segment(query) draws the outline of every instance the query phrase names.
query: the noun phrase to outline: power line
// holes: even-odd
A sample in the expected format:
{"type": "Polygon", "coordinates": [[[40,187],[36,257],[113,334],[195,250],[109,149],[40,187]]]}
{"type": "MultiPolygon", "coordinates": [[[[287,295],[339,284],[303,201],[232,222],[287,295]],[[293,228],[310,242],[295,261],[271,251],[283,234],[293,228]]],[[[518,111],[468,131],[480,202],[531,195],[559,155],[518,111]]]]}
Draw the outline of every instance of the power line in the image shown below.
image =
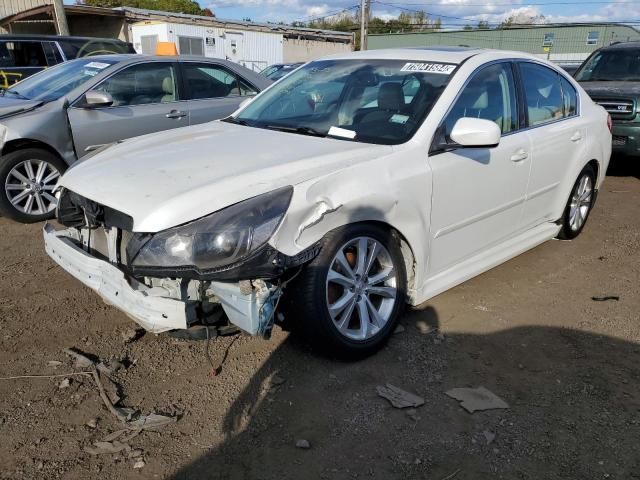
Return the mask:
{"type": "Polygon", "coordinates": [[[535,6],[560,5],[575,5],[579,6],[587,4],[613,4],[620,5],[629,4],[631,5],[640,3],[640,0],[611,0],[609,1],[598,0],[594,1],[577,1],[573,2],[569,1],[532,2],[525,3],[527,4],[510,2],[505,3],[473,4],[468,3],[455,5],[439,3],[424,3],[402,2],[385,2],[385,5],[394,6],[398,5],[407,6],[437,6],[450,8],[453,6],[463,8],[469,7],[506,6],[518,7],[535,6]]]}

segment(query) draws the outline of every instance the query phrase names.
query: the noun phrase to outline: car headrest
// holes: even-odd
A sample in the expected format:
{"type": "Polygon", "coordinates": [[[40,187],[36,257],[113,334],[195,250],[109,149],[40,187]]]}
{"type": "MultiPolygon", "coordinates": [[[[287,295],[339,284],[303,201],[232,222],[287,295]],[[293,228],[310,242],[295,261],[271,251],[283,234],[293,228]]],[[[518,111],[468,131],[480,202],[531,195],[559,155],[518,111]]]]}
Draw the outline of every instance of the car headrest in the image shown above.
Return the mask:
{"type": "Polygon", "coordinates": [[[404,94],[400,83],[388,82],[381,85],[378,92],[378,107],[383,110],[400,111],[405,107],[404,94]]]}
{"type": "Polygon", "coordinates": [[[488,100],[488,90],[484,89],[478,90],[474,96],[475,100],[472,98],[473,103],[471,107],[473,109],[479,110],[483,110],[487,108],[489,103],[488,100]]]}
{"type": "Polygon", "coordinates": [[[164,78],[162,82],[162,87],[163,93],[168,94],[174,94],[174,85],[173,80],[170,76],[164,78]]]}

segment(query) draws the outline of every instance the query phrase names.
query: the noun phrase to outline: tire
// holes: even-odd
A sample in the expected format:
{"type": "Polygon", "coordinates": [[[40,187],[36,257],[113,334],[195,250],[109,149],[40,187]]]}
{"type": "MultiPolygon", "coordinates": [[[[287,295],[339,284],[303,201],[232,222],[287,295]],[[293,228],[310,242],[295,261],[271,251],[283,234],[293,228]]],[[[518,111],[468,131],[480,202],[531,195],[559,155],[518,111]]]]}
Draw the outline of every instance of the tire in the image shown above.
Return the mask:
{"type": "Polygon", "coordinates": [[[53,154],[45,150],[36,148],[28,148],[12,152],[0,158],[0,214],[22,223],[33,223],[46,220],[54,217],[55,213],[56,200],[53,194],[53,190],[61,174],[66,170],[67,166],[65,162],[53,154]]]}
{"type": "Polygon", "coordinates": [[[591,165],[587,165],[580,173],[572,189],[561,220],[562,227],[557,238],[569,240],[576,238],[581,232],[585,226],[595,200],[595,183],[596,177],[594,169],[591,165]]]}
{"type": "Polygon", "coordinates": [[[323,238],[320,252],[305,268],[285,291],[285,317],[293,330],[299,329],[310,343],[326,353],[345,359],[362,358],[375,352],[384,345],[395,329],[405,301],[406,277],[405,265],[398,238],[391,232],[377,225],[365,224],[354,224],[334,230],[323,238]],[[358,251],[366,251],[365,261],[358,264],[358,251]],[[373,251],[377,252],[376,258],[371,261],[373,251]],[[364,263],[371,263],[368,271],[364,263]],[[369,316],[369,323],[362,322],[369,316]],[[345,267],[344,262],[348,264],[350,271],[345,267]],[[330,313],[331,306],[334,313],[330,313]]]}

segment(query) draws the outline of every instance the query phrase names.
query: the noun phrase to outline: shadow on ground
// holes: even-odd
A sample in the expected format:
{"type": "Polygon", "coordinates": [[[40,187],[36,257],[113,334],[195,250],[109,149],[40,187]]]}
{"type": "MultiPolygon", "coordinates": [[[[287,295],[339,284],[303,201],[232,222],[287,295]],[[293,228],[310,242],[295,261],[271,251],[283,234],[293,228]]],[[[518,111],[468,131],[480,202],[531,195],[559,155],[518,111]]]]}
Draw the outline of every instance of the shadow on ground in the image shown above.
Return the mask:
{"type": "Polygon", "coordinates": [[[394,335],[388,347],[369,359],[355,363],[340,363],[312,353],[291,336],[274,352],[230,408],[225,420],[226,441],[219,447],[208,450],[174,476],[173,480],[192,479],[410,478],[459,479],[499,478],[538,479],[640,478],[640,455],[636,446],[640,433],[640,345],[575,330],[538,327],[515,328],[485,335],[465,334],[438,335],[438,314],[432,307],[407,313],[402,319],[407,331],[394,335]],[[443,393],[451,388],[482,385],[509,402],[510,409],[468,413],[443,393]],[[425,405],[412,412],[395,409],[376,394],[376,385],[390,383],[425,397],[425,405]],[[312,447],[305,451],[294,446],[298,439],[308,440],[312,447]],[[272,376],[277,375],[286,381],[278,386],[272,386],[272,376]]]}

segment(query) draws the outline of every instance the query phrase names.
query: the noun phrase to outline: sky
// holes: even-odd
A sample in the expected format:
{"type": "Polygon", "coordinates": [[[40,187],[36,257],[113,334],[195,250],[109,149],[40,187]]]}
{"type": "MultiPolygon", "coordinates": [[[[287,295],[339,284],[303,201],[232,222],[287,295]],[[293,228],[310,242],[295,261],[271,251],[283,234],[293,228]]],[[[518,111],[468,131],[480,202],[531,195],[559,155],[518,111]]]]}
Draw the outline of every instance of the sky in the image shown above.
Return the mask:
{"type": "MultiPolygon", "coordinates": [[[[543,15],[546,22],[594,22],[621,21],[640,24],[640,0],[611,0],[607,1],[589,0],[536,0],[529,2],[518,0],[497,0],[484,2],[479,0],[372,0],[372,15],[386,19],[397,16],[402,11],[424,10],[435,18],[440,17],[445,28],[462,28],[466,23],[474,25],[480,20],[498,23],[511,16],[521,19],[543,15]]],[[[198,0],[202,7],[209,7],[218,17],[237,19],[249,18],[254,21],[264,21],[279,22],[306,21],[338,12],[356,6],[360,0],[198,0]]]]}

